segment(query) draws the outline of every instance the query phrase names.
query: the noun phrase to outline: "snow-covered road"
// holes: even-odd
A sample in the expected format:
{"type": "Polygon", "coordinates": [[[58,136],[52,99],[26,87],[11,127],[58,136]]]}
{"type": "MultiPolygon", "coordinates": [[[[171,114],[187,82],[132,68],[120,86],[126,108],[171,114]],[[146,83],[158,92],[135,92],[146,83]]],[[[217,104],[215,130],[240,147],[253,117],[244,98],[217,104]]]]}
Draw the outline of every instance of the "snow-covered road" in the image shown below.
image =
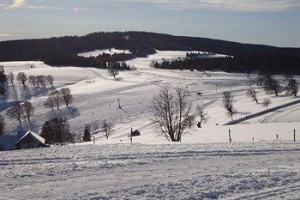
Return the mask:
{"type": "Polygon", "coordinates": [[[0,152],[0,199],[131,199],[203,199],[207,198],[238,199],[300,199],[300,144],[290,142],[250,143],[228,144],[224,143],[212,144],[176,144],[154,145],[136,144],[98,145],[71,146],[55,147],[40,149],[6,152],[0,152]]]}

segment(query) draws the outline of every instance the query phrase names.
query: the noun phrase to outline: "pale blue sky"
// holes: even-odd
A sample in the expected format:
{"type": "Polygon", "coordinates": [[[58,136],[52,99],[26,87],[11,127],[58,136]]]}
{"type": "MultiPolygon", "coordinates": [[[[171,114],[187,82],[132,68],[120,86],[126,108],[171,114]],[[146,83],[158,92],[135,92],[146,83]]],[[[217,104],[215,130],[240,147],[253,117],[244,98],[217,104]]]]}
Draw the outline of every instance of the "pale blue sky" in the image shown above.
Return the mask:
{"type": "Polygon", "coordinates": [[[7,40],[29,38],[46,38],[55,36],[74,35],[84,35],[92,32],[105,31],[147,31],[189,36],[204,37],[249,43],[266,44],[278,46],[300,47],[300,0],[0,0],[0,41],[7,40]]]}

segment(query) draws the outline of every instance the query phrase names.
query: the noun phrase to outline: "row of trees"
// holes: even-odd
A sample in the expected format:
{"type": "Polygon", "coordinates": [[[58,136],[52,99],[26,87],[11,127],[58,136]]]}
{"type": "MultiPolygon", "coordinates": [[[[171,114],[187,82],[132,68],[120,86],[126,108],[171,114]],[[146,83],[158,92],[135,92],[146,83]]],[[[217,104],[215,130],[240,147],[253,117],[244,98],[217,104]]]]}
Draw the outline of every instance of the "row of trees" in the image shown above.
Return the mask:
{"type": "Polygon", "coordinates": [[[10,72],[7,74],[4,73],[4,70],[0,71],[0,95],[5,95],[7,89],[6,88],[7,85],[12,85],[10,86],[15,87],[15,81],[17,81],[24,89],[25,87],[27,82],[35,89],[42,87],[46,87],[48,85],[52,87],[53,87],[54,79],[52,75],[41,75],[35,76],[31,75],[27,77],[27,75],[23,72],[19,72],[15,77],[15,74],[11,72],[10,72]]]}
{"type": "Polygon", "coordinates": [[[23,72],[19,72],[15,78],[15,75],[11,72],[6,75],[7,83],[13,86],[14,86],[14,81],[16,80],[25,87],[26,86],[26,82],[29,82],[30,85],[35,88],[42,87],[46,87],[47,84],[51,86],[52,88],[54,81],[54,79],[52,75],[40,75],[36,76],[30,75],[28,78],[27,75],[23,72]]]}

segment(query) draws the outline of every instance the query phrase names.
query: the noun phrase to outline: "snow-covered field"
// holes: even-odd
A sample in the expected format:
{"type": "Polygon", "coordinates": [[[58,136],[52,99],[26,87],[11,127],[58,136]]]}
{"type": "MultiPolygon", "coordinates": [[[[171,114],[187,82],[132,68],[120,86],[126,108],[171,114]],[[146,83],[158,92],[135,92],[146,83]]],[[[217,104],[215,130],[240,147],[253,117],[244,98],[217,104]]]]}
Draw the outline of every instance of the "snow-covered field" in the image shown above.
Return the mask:
{"type": "MultiPolygon", "coordinates": [[[[237,74],[220,72],[207,72],[153,69],[149,67],[151,60],[172,59],[185,56],[185,51],[161,51],[146,58],[138,58],[127,62],[138,70],[120,72],[116,79],[108,76],[106,70],[92,68],[64,67],[52,67],[39,62],[1,62],[6,73],[11,71],[15,74],[21,71],[28,75],[53,75],[55,88],[69,87],[75,99],[72,105],[73,115],[64,107],[58,113],[68,118],[72,132],[82,137],[85,124],[91,124],[96,137],[96,146],[92,142],[60,147],[55,146],[51,148],[4,152],[0,152],[0,199],[30,199],[34,198],[59,199],[201,199],[209,198],[248,199],[300,199],[300,142],[292,142],[294,129],[296,130],[296,139],[300,141],[300,105],[296,104],[258,117],[249,119],[236,125],[222,126],[229,121],[222,104],[222,91],[231,91],[235,97],[234,106],[238,112],[233,119],[244,118],[249,115],[265,110],[262,104],[257,104],[246,96],[246,91],[256,75],[237,74]],[[187,130],[180,144],[171,144],[152,126],[150,105],[153,97],[158,92],[160,87],[166,85],[182,85],[188,88],[190,98],[195,105],[204,105],[209,117],[208,122],[200,130],[195,126],[187,130]],[[104,119],[116,122],[115,130],[108,141],[101,132],[100,125],[104,119]],[[131,128],[140,130],[141,136],[134,138],[131,145],[128,136],[131,128]],[[233,143],[228,144],[228,132],[230,128],[233,143]],[[121,101],[122,109],[118,109],[117,99],[121,101]],[[276,141],[276,133],[280,137],[276,141]]],[[[43,103],[53,88],[34,90],[28,86],[25,91],[21,87],[10,88],[10,94],[1,100],[1,114],[4,115],[9,104],[17,100],[29,100],[36,109],[32,122],[34,131],[40,133],[42,124],[53,115],[52,111],[43,107],[43,103]]],[[[277,97],[267,94],[259,87],[252,85],[258,92],[258,98],[261,103],[266,98],[270,98],[272,102],[269,108],[300,100],[282,93],[277,97]]],[[[18,125],[17,121],[6,118],[6,126],[7,134],[14,134],[18,125]]],[[[284,84],[284,77],[276,76],[280,81],[284,84]]]]}
{"type": "Polygon", "coordinates": [[[299,199],[300,183],[300,169],[299,144],[288,142],[269,143],[265,142],[258,142],[254,143],[243,143],[187,144],[148,145],[142,144],[89,145],[53,147],[35,150],[29,150],[6,152],[0,152],[0,178],[0,199],[130,199],[271,199],[299,199]]]}

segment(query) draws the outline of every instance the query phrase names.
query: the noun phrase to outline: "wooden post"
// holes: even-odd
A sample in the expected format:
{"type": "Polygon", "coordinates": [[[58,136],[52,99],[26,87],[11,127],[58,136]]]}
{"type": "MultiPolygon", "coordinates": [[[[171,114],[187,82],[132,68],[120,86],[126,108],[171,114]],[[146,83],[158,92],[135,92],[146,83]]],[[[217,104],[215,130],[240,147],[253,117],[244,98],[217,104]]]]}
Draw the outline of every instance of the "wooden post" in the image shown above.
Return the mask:
{"type": "Polygon", "coordinates": [[[229,128],[229,140],[230,144],[232,141],[231,134],[231,130],[229,128]]]}
{"type": "Polygon", "coordinates": [[[296,141],[296,130],[294,128],[294,133],[293,136],[294,136],[293,139],[295,143],[296,141]]]}
{"type": "Polygon", "coordinates": [[[276,139],[277,141],[279,137],[277,133],[276,135],[276,139]]]}
{"type": "Polygon", "coordinates": [[[95,146],[95,136],[93,136],[93,143],[95,146]]]}

